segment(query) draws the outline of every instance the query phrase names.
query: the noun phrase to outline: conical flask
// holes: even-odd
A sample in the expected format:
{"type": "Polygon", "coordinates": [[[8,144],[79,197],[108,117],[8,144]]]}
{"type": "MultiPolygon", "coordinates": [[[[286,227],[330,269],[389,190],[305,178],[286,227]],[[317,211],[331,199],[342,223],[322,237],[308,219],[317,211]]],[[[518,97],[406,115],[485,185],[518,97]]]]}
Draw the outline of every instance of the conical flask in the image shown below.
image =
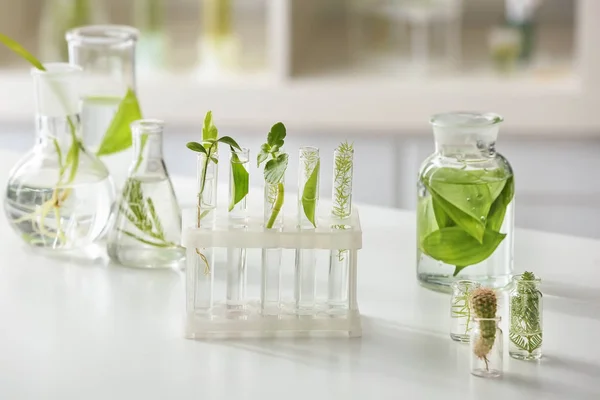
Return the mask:
{"type": "Polygon", "coordinates": [[[72,250],[85,248],[100,236],[108,222],[114,197],[114,186],[105,165],[84,147],[80,133],[79,79],[82,73],[81,68],[64,63],[46,63],[44,71],[32,69],[34,82],[36,106],[36,145],[17,164],[11,172],[5,192],[4,207],[8,222],[15,232],[28,244],[34,247],[52,250],[72,250]]]}
{"type": "Polygon", "coordinates": [[[184,258],[185,253],[183,248],[179,246],[181,231],[181,212],[167,171],[163,160],[162,145],[163,121],[145,119],[134,122],[131,126],[133,134],[134,156],[127,179],[115,210],[116,218],[108,237],[108,254],[113,261],[124,266],[146,268],[167,268],[177,266],[184,258]]]}

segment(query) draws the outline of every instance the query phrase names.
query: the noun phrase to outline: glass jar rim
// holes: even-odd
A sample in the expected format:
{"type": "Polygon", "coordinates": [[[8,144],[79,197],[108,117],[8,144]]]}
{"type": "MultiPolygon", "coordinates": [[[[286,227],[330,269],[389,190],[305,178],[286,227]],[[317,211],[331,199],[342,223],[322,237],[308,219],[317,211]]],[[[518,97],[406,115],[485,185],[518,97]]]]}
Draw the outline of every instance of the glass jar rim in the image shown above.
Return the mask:
{"type": "Polygon", "coordinates": [[[302,154],[302,152],[315,153],[319,153],[319,148],[314,146],[301,146],[299,149],[302,154]]]}
{"type": "Polygon", "coordinates": [[[430,119],[430,123],[433,127],[444,128],[482,128],[496,125],[504,121],[504,118],[498,114],[489,112],[486,113],[469,111],[460,111],[458,112],[451,112],[434,114],[430,119]]]}
{"type": "Polygon", "coordinates": [[[249,154],[250,151],[249,148],[243,147],[240,148],[242,149],[238,149],[234,148],[230,149],[231,153],[242,154],[249,154]]]}
{"type": "Polygon", "coordinates": [[[79,66],[73,64],[62,62],[52,62],[48,63],[43,63],[44,70],[41,70],[35,67],[31,68],[31,76],[47,76],[58,77],[56,78],[71,76],[75,74],[79,74],[83,72],[83,68],[79,66]]]}
{"type": "Polygon", "coordinates": [[[461,280],[457,280],[453,282],[452,282],[451,286],[453,289],[457,289],[469,286],[474,288],[481,287],[481,283],[480,283],[476,281],[465,279],[461,280]]]}
{"type": "Polygon", "coordinates": [[[492,318],[487,318],[473,317],[473,320],[476,321],[492,321],[501,322],[502,318],[501,316],[497,316],[492,318]]]}
{"type": "Polygon", "coordinates": [[[513,275],[512,280],[513,282],[518,284],[521,283],[541,283],[541,278],[536,277],[535,279],[523,280],[521,279],[523,275],[524,274],[513,275]]]}
{"type": "Polygon", "coordinates": [[[131,123],[130,127],[133,133],[148,134],[159,134],[163,132],[164,128],[164,121],[157,119],[141,119],[131,123]]]}
{"type": "Polygon", "coordinates": [[[130,26],[124,25],[90,25],[70,29],[65,35],[67,42],[77,41],[81,43],[92,45],[107,46],[126,44],[132,42],[136,42],[139,36],[139,30],[130,26]]]}

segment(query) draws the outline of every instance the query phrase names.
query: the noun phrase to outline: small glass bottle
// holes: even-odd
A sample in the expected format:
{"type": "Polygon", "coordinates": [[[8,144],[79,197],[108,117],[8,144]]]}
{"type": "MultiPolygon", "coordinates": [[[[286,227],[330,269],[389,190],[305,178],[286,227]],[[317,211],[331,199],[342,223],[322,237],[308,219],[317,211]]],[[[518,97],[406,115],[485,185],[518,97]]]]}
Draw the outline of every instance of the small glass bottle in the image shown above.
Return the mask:
{"type": "MultiPolygon", "coordinates": [[[[121,102],[128,90],[136,92],[136,73],[135,66],[136,44],[139,34],[136,29],[128,26],[110,25],[92,25],[73,29],[67,32],[66,37],[69,49],[69,62],[84,68],[84,74],[82,96],[82,127],[84,143],[95,153],[100,154],[106,162],[118,188],[122,187],[126,177],[126,171],[120,170],[118,166],[123,165],[133,157],[132,149],[111,153],[109,148],[102,148],[103,139],[121,102]]],[[[140,119],[139,110],[132,110],[128,113],[133,115],[133,120],[140,119]]]]}
{"type": "MultiPolygon", "coordinates": [[[[317,210],[319,194],[320,157],[318,148],[306,146],[300,148],[299,157],[298,212],[298,230],[315,231],[317,223],[317,210]]],[[[314,311],[316,303],[316,255],[314,249],[296,249],[295,272],[295,301],[298,312],[310,314],[314,311]]]]}
{"type": "Polygon", "coordinates": [[[486,287],[499,288],[508,286],[513,272],[514,188],[514,176],[511,166],[503,156],[496,152],[495,145],[502,117],[496,114],[461,112],[434,115],[431,120],[436,144],[435,152],[424,161],[421,167],[417,187],[418,196],[417,209],[417,275],[420,284],[434,290],[449,292],[451,283],[456,280],[465,279],[477,281],[486,287]]]}
{"type": "MultiPolygon", "coordinates": [[[[244,148],[241,151],[237,150],[231,150],[230,163],[229,194],[230,195],[229,216],[229,221],[230,229],[239,230],[245,230],[247,227],[247,195],[249,184],[249,165],[250,155],[249,150],[244,148]]],[[[246,280],[246,265],[247,257],[245,248],[227,248],[227,261],[228,265],[227,274],[227,308],[230,310],[243,310],[245,306],[246,280]]]]}
{"type": "MultiPolygon", "coordinates": [[[[333,183],[332,196],[333,202],[331,213],[333,224],[332,222],[331,230],[343,230],[351,228],[348,224],[347,219],[352,215],[352,199],[353,165],[354,149],[352,144],[344,142],[334,151],[333,183]]],[[[329,312],[334,314],[347,312],[349,307],[348,298],[349,289],[348,284],[348,276],[351,263],[351,252],[346,249],[337,249],[330,252],[330,256],[328,282],[328,300],[329,312]]]]}
{"type": "Polygon", "coordinates": [[[526,273],[513,277],[513,287],[510,293],[509,300],[510,311],[509,330],[509,355],[513,358],[523,360],[537,360],[541,358],[542,354],[543,324],[543,298],[539,286],[541,280],[537,278],[531,273],[526,273]]]}
{"type": "Polygon", "coordinates": [[[114,185],[104,164],[86,149],[80,137],[79,81],[82,73],[81,68],[64,63],[50,63],[44,65],[46,70],[32,69],[35,91],[36,113],[36,143],[33,149],[22,158],[12,170],[6,188],[4,206],[9,224],[26,243],[34,247],[56,250],[81,249],[89,245],[100,236],[108,222],[114,197],[114,185]]]}
{"type": "Polygon", "coordinates": [[[466,280],[454,281],[452,285],[451,310],[451,327],[450,336],[453,340],[461,342],[469,342],[470,338],[470,333],[474,324],[474,315],[472,312],[470,304],[470,295],[471,291],[482,286],[477,282],[466,280]]]}
{"type": "Polygon", "coordinates": [[[498,378],[502,376],[503,372],[503,335],[499,325],[501,317],[489,318],[475,318],[474,320],[475,324],[471,332],[470,340],[471,358],[471,374],[481,377],[488,378],[498,378]]]}
{"type": "Polygon", "coordinates": [[[179,246],[181,231],[181,212],[163,158],[162,147],[163,121],[146,119],[134,122],[131,127],[134,139],[134,156],[116,211],[116,220],[108,236],[108,255],[113,261],[126,266],[146,268],[166,268],[178,266],[185,256],[184,249],[179,246]]]}
{"type": "MultiPolygon", "coordinates": [[[[186,296],[194,300],[190,305],[193,309],[187,312],[200,313],[209,313],[213,306],[214,266],[214,248],[196,248],[195,252],[196,256],[187,258],[186,278],[188,291],[192,291],[192,296],[186,296]]],[[[218,160],[218,153],[214,152],[208,158],[206,154],[198,153],[197,164],[197,182],[196,227],[202,229],[214,229],[216,222],[217,192],[218,172],[217,163],[213,160],[218,160]]]]}
{"type": "MultiPolygon", "coordinates": [[[[281,290],[281,272],[282,248],[262,248],[262,255],[261,282],[261,313],[264,315],[276,315],[280,312],[281,290]]],[[[275,185],[265,181],[264,186],[264,229],[280,232],[283,228],[283,221],[284,217],[283,208],[285,197],[285,176],[283,176],[280,182],[275,185]]]]}

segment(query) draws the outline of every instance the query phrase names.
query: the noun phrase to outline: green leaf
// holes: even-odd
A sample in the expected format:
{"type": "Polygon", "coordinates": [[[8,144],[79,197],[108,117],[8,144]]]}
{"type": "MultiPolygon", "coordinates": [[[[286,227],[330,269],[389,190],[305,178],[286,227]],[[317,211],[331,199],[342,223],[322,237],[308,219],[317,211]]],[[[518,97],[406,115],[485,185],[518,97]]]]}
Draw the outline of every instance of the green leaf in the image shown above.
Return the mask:
{"type": "Polygon", "coordinates": [[[500,194],[507,180],[501,178],[504,173],[502,169],[488,170],[468,170],[452,168],[438,168],[423,178],[423,182],[434,198],[434,209],[439,228],[455,225],[460,226],[481,243],[489,211],[493,202],[500,194]]]}
{"type": "Polygon", "coordinates": [[[270,154],[267,152],[263,152],[265,151],[261,150],[257,157],[257,167],[268,158],[270,154]]]}
{"type": "Polygon", "coordinates": [[[277,184],[282,181],[286,171],[288,164],[288,155],[284,153],[279,155],[276,159],[269,160],[265,165],[264,174],[265,180],[269,183],[273,184],[277,184]]]}
{"type": "Polygon", "coordinates": [[[132,136],[130,126],[135,121],[142,119],[142,115],[138,100],[132,89],[128,89],[127,93],[120,103],[108,129],[105,134],[97,153],[98,156],[102,156],[116,153],[128,149],[132,143],[132,136]]]}
{"type": "Polygon", "coordinates": [[[319,172],[320,168],[320,160],[318,160],[310,175],[303,189],[302,200],[302,204],[305,215],[307,218],[313,225],[316,228],[315,216],[318,193],[319,172]]]}
{"type": "Polygon", "coordinates": [[[216,140],[218,136],[218,130],[214,124],[212,116],[212,111],[208,111],[205,116],[204,123],[202,131],[202,140],[205,141],[211,140],[216,140]]]}
{"type": "Polygon", "coordinates": [[[232,195],[232,197],[230,201],[229,210],[231,212],[236,204],[243,200],[248,193],[249,189],[249,173],[241,162],[237,154],[232,153],[231,164],[231,172],[233,180],[234,189],[232,195]]]}
{"type": "Polygon", "coordinates": [[[188,142],[186,145],[187,148],[195,152],[206,154],[207,154],[207,152],[204,146],[201,144],[197,142],[188,142]]]}
{"type": "Polygon", "coordinates": [[[502,226],[506,212],[508,206],[512,200],[514,196],[514,178],[512,175],[506,182],[502,191],[498,197],[494,202],[491,207],[487,219],[487,228],[495,231],[499,231],[502,226]]]}
{"type": "Polygon", "coordinates": [[[433,258],[444,263],[457,266],[454,275],[459,273],[462,269],[470,265],[478,264],[486,259],[491,255],[506,236],[507,235],[490,230],[486,230],[481,244],[476,239],[459,227],[455,226],[437,230],[428,235],[421,243],[421,250],[428,255],[433,258]]]}
{"type": "Polygon", "coordinates": [[[436,223],[436,219],[433,208],[432,203],[432,198],[428,196],[426,197],[421,197],[418,199],[417,210],[417,224],[418,242],[420,247],[422,240],[434,231],[438,229],[438,224],[436,223]]]}
{"type": "Polygon", "coordinates": [[[443,228],[453,226],[457,225],[444,210],[442,206],[440,205],[440,201],[434,201],[432,196],[432,207],[438,227],[443,228]]]}
{"type": "Polygon", "coordinates": [[[430,190],[432,198],[434,213],[437,209],[436,220],[439,218],[438,225],[443,225],[439,228],[444,228],[453,225],[448,222],[448,218],[455,224],[462,228],[466,232],[473,237],[480,243],[482,242],[485,229],[485,224],[482,220],[473,218],[473,217],[463,212],[432,190],[430,190]]]}
{"type": "Polygon", "coordinates": [[[230,146],[231,147],[241,151],[242,149],[234,139],[228,136],[223,136],[216,141],[223,143],[224,143],[230,146]]]}
{"type": "Polygon", "coordinates": [[[11,38],[5,35],[0,34],[0,41],[12,51],[27,61],[36,68],[40,70],[45,71],[46,69],[40,61],[17,42],[11,38]]]}
{"type": "Polygon", "coordinates": [[[278,145],[276,146],[282,147],[284,143],[284,140],[286,136],[286,128],[284,124],[279,122],[273,125],[267,137],[267,144],[271,146],[278,145]]]}

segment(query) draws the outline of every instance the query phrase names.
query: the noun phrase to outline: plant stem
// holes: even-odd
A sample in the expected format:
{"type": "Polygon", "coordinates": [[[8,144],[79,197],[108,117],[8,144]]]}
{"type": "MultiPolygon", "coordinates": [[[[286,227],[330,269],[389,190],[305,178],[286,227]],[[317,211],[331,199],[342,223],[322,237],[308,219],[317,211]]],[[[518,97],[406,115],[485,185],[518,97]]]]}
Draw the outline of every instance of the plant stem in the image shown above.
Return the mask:
{"type": "Polygon", "coordinates": [[[198,195],[198,207],[197,205],[198,210],[197,215],[197,227],[200,228],[201,218],[202,218],[201,209],[202,198],[205,187],[205,181],[206,181],[208,165],[210,161],[210,155],[212,148],[212,146],[210,146],[205,158],[205,160],[201,182],[201,186],[198,195]]]}
{"type": "Polygon", "coordinates": [[[277,195],[272,211],[271,215],[267,223],[266,228],[271,229],[275,222],[284,202],[284,184],[280,182],[277,186],[277,195]]]}

